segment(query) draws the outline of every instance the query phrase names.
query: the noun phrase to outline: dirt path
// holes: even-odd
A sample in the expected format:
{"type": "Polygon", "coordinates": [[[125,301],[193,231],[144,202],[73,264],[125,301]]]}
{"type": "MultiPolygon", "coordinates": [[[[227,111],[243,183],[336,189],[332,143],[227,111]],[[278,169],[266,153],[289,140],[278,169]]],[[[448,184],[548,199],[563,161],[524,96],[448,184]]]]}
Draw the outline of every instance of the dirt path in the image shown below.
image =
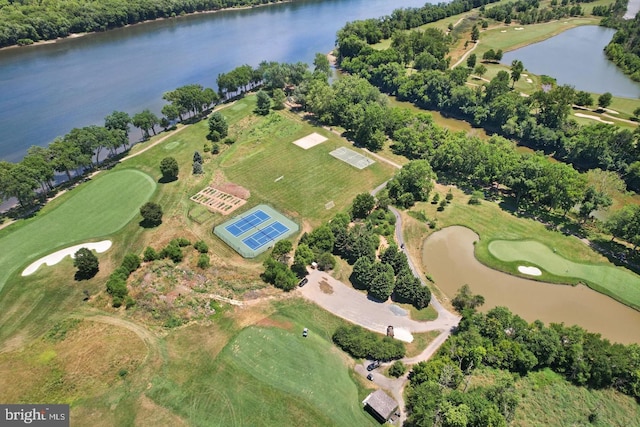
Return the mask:
{"type": "Polygon", "coordinates": [[[472,51],[476,49],[476,47],[480,44],[479,41],[476,41],[471,49],[464,53],[460,59],[450,67],[452,69],[456,67],[461,64],[472,51]]]}

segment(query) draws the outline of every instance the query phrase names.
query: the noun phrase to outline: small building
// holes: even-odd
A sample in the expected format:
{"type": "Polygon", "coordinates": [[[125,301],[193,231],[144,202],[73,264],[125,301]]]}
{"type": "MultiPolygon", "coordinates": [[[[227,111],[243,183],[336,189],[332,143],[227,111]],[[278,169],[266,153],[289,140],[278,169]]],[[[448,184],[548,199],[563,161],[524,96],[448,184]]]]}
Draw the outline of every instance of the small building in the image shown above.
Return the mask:
{"type": "Polygon", "coordinates": [[[398,407],[398,403],[383,390],[376,390],[367,396],[362,402],[366,411],[372,414],[379,422],[384,423],[390,418],[398,407]]]}

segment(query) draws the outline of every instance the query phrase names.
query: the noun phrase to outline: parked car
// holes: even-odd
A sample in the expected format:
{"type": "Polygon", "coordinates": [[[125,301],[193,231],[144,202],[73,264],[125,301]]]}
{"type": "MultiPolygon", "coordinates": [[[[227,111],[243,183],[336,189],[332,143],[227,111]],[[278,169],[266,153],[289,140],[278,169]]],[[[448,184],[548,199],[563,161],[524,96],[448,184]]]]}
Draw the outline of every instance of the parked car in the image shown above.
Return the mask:
{"type": "Polygon", "coordinates": [[[308,335],[308,328],[304,328],[303,331],[302,335],[303,337],[307,337],[308,335]]]}
{"type": "Polygon", "coordinates": [[[308,283],[308,278],[304,277],[306,278],[304,278],[300,281],[298,285],[299,287],[303,287],[304,285],[308,283]]]}
{"type": "Polygon", "coordinates": [[[367,375],[367,379],[371,381],[373,381],[373,374],[371,373],[367,375]]]}
{"type": "Polygon", "coordinates": [[[375,361],[371,363],[367,366],[367,371],[371,371],[379,367],[380,365],[380,361],[375,361]]]}

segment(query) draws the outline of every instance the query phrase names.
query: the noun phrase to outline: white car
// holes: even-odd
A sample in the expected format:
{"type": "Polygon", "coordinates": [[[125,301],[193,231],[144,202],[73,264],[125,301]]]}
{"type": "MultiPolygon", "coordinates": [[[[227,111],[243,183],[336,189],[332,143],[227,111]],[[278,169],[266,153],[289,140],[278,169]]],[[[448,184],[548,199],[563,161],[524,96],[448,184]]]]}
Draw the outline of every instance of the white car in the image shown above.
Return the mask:
{"type": "Polygon", "coordinates": [[[303,337],[307,337],[308,335],[308,328],[304,328],[303,331],[302,335],[303,337]]]}

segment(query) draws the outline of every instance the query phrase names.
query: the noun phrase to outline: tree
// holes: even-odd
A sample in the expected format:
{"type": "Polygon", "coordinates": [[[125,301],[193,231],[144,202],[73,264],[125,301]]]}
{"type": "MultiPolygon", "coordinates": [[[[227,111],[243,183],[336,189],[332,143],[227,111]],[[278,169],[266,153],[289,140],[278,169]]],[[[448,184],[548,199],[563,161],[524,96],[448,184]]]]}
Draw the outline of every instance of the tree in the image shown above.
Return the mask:
{"type": "Polygon", "coordinates": [[[143,222],[149,226],[156,226],[161,224],[163,214],[161,206],[155,203],[151,202],[146,202],[140,209],[140,213],[143,218],[143,222]]]}
{"type": "Polygon", "coordinates": [[[220,140],[224,138],[228,135],[228,124],[225,117],[219,112],[217,111],[209,116],[208,122],[209,130],[208,139],[215,142],[220,140]]]}
{"type": "Polygon", "coordinates": [[[291,241],[287,240],[281,240],[276,243],[272,251],[271,256],[275,259],[280,262],[286,262],[287,258],[289,257],[289,253],[293,250],[293,246],[291,241]]]}
{"type": "Polygon", "coordinates": [[[403,375],[406,371],[406,367],[402,361],[398,360],[393,363],[388,372],[392,377],[398,378],[403,375]]]}
{"type": "Polygon", "coordinates": [[[478,77],[482,78],[482,77],[487,71],[487,67],[482,64],[478,64],[474,69],[474,75],[475,73],[478,77]]]}
{"type": "Polygon", "coordinates": [[[130,129],[129,130],[129,125],[132,121],[130,116],[126,112],[118,111],[113,111],[111,114],[105,117],[105,128],[112,130],[116,129],[124,131],[127,136],[130,129]]]}
{"type": "Polygon", "coordinates": [[[593,105],[593,99],[592,95],[588,92],[584,91],[579,91],[576,93],[575,100],[575,104],[579,106],[589,107],[589,106],[593,105]]]}
{"type": "Polygon", "coordinates": [[[34,190],[39,186],[37,179],[34,176],[34,172],[27,166],[21,163],[15,164],[4,161],[0,161],[0,196],[5,198],[16,197],[22,207],[30,206],[35,196],[34,190]]]}
{"type": "Polygon", "coordinates": [[[257,102],[255,112],[260,115],[268,115],[271,108],[271,99],[268,94],[264,91],[260,90],[257,94],[257,102]]]}
{"type": "Polygon", "coordinates": [[[458,292],[452,301],[452,304],[457,311],[461,313],[466,309],[470,309],[474,310],[478,307],[484,304],[484,297],[480,295],[474,295],[472,294],[468,285],[464,284],[458,291],[458,292]]]}
{"type": "Polygon", "coordinates": [[[276,88],[278,89],[274,89],[272,96],[273,100],[273,109],[276,110],[281,110],[284,108],[284,104],[286,100],[286,96],[284,92],[281,88],[276,88]]]}
{"type": "Polygon", "coordinates": [[[524,71],[524,67],[522,62],[519,60],[513,60],[511,66],[511,80],[513,81],[512,88],[514,87],[516,82],[520,80],[522,72],[524,71]]]}
{"type": "Polygon", "coordinates": [[[639,120],[640,118],[640,106],[633,111],[633,115],[632,119],[639,120]]]}
{"type": "Polygon", "coordinates": [[[356,196],[353,202],[351,209],[351,215],[353,219],[365,219],[375,206],[375,197],[368,193],[361,193],[356,196]]]}
{"type": "Polygon", "coordinates": [[[179,168],[178,163],[176,159],[172,157],[167,157],[161,160],[160,166],[160,170],[162,174],[162,180],[165,182],[175,181],[178,177],[179,172],[179,168]]]}
{"type": "Polygon", "coordinates": [[[148,139],[150,135],[149,136],[149,131],[152,131],[154,135],[156,135],[155,126],[160,123],[158,117],[149,110],[147,108],[141,112],[136,114],[132,117],[132,124],[140,129],[143,135],[143,139],[148,139]]]}
{"type": "Polygon", "coordinates": [[[313,66],[314,64],[314,72],[322,73],[328,77],[331,75],[331,70],[330,63],[326,55],[321,53],[316,53],[314,59],[313,66]]]}
{"type": "Polygon", "coordinates": [[[377,262],[373,266],[373,276],[368,290],[368,294],[375,299],[382,301],[386,301],[393,292],[395,281],[393,269],[390,265],[377,262]]]}
{"type": "Polygon", "coordinates": [[[611,93],[607,92],[599,96],[598,101],[598,106],[602,109],[606,109],[611,103],[613,98],[611,93]]]}
{"type": "Polygon", "coordinates": [[[476,67],[477,58],[475,53],[473,53],[469,55],[466,61],[467,67],[471,69],[474,69],[475,65],[476,67]]]}
{"type": "Polygon", "coordinates": [[[318,262],[317,260],[318,268],[319,270],[324,271],[333,270],[331,269],[335,268],[336,262],[335,258],[332,254],[328,252],[324,252],[318,256],[318,262]]]}
{"type": "Polygon", "coordinates": [[[479,38],[480,32],[477,26],[478,25],[473,25],[471,32],[471,39],[475,44],[479,38]]]}
{"type": "Polygon", "coordinates": [[[429,194],[433,187],[433,181],[436,176],[427,160],[412,160],[403,166],[401,170],[396,175],[388,184],[389,196],[395,203],[404,207],[412,206],[415,201],[424,201],[428,200],[429,194]]]}
{"type": "Polygon", "coordinates": [[[86,248],[80,248],[74,255],[74,260],[73,264],[78,270],[75,276],[79,279],[88,279],[94,276],[98,272],[99,268],[99,262],[97,258],[93,253],[93,252],[86,248]]]}

